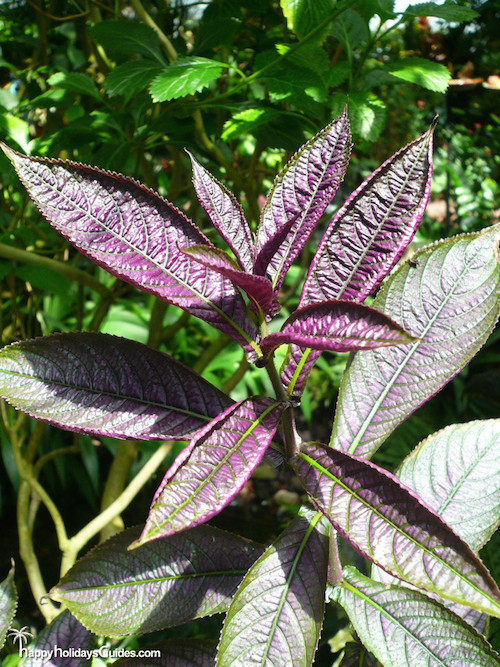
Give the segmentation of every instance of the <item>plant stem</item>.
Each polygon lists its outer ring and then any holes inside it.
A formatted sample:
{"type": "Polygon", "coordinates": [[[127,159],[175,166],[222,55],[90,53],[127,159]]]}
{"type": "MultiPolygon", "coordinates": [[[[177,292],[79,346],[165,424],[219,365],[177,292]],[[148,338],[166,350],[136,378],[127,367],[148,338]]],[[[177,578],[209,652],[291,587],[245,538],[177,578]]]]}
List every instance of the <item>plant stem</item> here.
{"type": "MultiPolygon", "coordinates": [[[[300,439],[296,430],[293,408],[289,403],[287,408],[283,411],[281,423],[281,428],[286,455],[290,458],[296,455],[298,451],[300,439]]],[[[289,402],[289,397],[282,383],[275,366],[272,358],[269,358],[266,364],[266,370],[276,395],[277,399],[285,402],[289,402]]]]}
{"type": "MultiPolygon", "coordinates": [[[[136,442],[131,440],[118,441],[117,450],[107,478],[101,502],[101,512],[103,512],[115,501],[124,490],[130,469],[137,456],[138,446],[136,442]]],[[[120,515],[116,515],[101,531],[100,540],[102,541],[123,530],[124,524],[120,515]]]]}

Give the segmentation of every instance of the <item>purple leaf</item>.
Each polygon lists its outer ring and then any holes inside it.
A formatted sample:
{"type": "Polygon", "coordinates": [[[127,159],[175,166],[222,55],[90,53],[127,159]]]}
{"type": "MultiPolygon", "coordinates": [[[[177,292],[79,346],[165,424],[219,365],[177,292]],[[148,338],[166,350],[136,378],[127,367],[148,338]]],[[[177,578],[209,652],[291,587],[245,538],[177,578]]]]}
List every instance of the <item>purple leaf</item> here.
{"type": "Polygon", "coordinates": [[[242,271],[226,252],[216,247],[203,245],[196,245],[182,250],[185,253],[201,264],[210,268],[231,280],[233,284],[246,292],[255,310],[261,310],[268,320],[279,311],[279,304],[275,297],[271,283],[267,278],[242,271]]]}
{"type": "Polygon", "coordinates": [[[87,627],[96,634],[114,637],[150,632],[182,624],[187,621],[225,611],[244,573],[263,551],[259,546],[242,538],[209,526],[199,526],[189,531],[152,542],[130,551],[127,546],[139,537],[140,527],[127,529],[95,548],[76,563],[50,593],[52,598],[61,602],[87,627]]]}
{"type": "Polygon", "coordinates": [[[5,642],[6,637],[9,630],[16,611],[18,598],[14,578],[15,569],[13,563],[12,566],[5,580],[0,583],[0,648],[2,648],[5,642]]]}
{"type": "Polygon", "coordinates": [[[215,667],[216,651],[217,644],[214,640],[194,638],[180,638],[163,642],[152,646],[148,646],[148,650],[160,650],[160,657],[152,657],[128,658],[120,659],[112,664],[116,667],[215,667]]]}
{"type": "Polygon", "coordinates": [[[214,226],[238,259],[242,268],[249,272],[253,269],[254,249],[250,230],[243,211],[233,194],[200,164],[195,159],[190,152],[186,151],[191,159],[193,171],[193,182],[197,196],[203,208],[214,226]]]}
{"type": "Polygon", "coordinates": [[[484,612],[500,617],[500,590],[480,560],[470,549],[435,513],[420,502],[417,496],[404,487],[394,476],[369,462],[317,443],[303,445],[293,464],[298,475],[316,507],[326,515],[338,532],[344,536],[367,558],[390,574],[417,587],[437,594],[444,598],[467,605],[484,612]]]}
{"type": "Polygon", "coordinates": [[[277,176],[268,196],[257,231],[255,268],[257,273],[268,276],[272,281],[274,289],[278,290],[289,267],[305,245],[312,231],[336,192],[343,179],[348,163],[351,147],[351,139],[346,108],[341,115],[300,148],[277,176]],[[291,220],[295,220],[284,239],[281,233],[291,220]]]}
{"type": "Polygon", "coordinates": [[[326,300],[343,299],[361,302],[374,291],[396,263],[412,239],[421,220],[430,195],[432,168],[432,140],[434,124],[426,133],[396,153],[371,174],[349,198],[334,217],[321,241],[306,278],[299,304],[301,306],[326,300]]]}
{"type": "Polygon", "coordinates": [[[92,635],[68,610],[63,610],[48,626],[47,625],[27,648],[29,652],[22,662],[23,667],[82,667],[91,666],[92,658],[94,639],[92,635]]]}
{"type": "Polygon", "coordinates": [[[141,536],[134,546],[187,529],[207,521],[228,505],[242,488],[260,462],[271,441],[280,419],[283,406],[268,398],[258,397],[244,400],[230,407],[198,432],[193,438],[187,448],[182,451],[166,474],[154,497],[148,518],[141,536]]]}
{"type": "Polygon", "coordinates": [[[231,399],[184,365],[165,354],[133,341],[109,335],[90,333],[65,333],[47,336],[10,345],[0,350],[0,395],[17,408],[41,420],[72,431],[123,438],[155,440],[172,439],[182,440],[189,437],[232,403],[231,399]]]}
{"type": "Polygon", "coordinates": [[[311,665],[314,656],[323,619],[328,560],[328,539],[325,533],[325,527],[317,513],[310,521],[304,517],[297,517],[280,536],[253,565],[243,580],[229,609],[221,635],[217,665],[272,665],[276,667],[288,667],[292,665],[311,665]]]}
{"type": "Polygon", "coordinates": [[[355,568],[347,567],[344,571],[344,581],[335,590],[334,599],[344,607],[357,634],[365,645],[385,667],[400,667],[407,664],[420,665],[473,665],[477,667],[494,667],[499,664],[500,657],[480,634],[474,631],[457,616],[420,592],[398,586],[389,586],[375,582],[359,573],[355,568]]]}
{"type": "Polygon", "coordinates": [[[170,203],[134,180],[121,175],[66,161],[27,157],[2,145],[3,150],[13,163],[23,184],[45,218],[80,251],[112,274],[185,310],[231,336],[243,346],[251,345],[257,334],[255,326],[248,318],[244,302],[230,281],[219,274],[196,263],[178,248],[196,244],[209,244],[208,240],[188,218],[170,203]]]}
{"type": "Polygon", "coordinates": [[[284,343],[293,343],[304,348],[342,352],[379,347],[410,342],[415,339],[395,322],[381,312],[367,306],[347,301],[330,301],[305,307],[294,312],[285,322],[280,332],[272,333],[264,338],[261,343],[261,348],[264,354],[284,343]]]}
{"type": "Polygon", "coordinates": [[[500,306],[500,267],[496,250],[500,239],[500,225],[481,232],[452,238],[435,244],[418,252],[412,264],[406,263],[392,275],[376,297],[373,306],[395,320],[420,339],[413,344],[356,353],[342,379],[331,442],[332,446],[368,458],[397,426],[459,372],[477,352],[487,339],[497,320],[500,306]]]}

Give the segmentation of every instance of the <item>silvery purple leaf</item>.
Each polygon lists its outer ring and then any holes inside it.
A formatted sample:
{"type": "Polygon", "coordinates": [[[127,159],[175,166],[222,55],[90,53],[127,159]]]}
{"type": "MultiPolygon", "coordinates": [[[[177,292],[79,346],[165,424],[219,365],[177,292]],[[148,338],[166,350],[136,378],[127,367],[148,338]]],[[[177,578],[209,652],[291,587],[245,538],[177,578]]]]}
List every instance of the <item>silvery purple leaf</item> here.
{"type": "Polygon", "coordinates": [[[420,339],[412,344],[356,353],[342,379],[331,442],[332,446],[368,458],[395,428],[401,422],[439,390],[462,369],[486,341],[497,320],[500,307],[500,267],[497,250],[500,239],[500,225],[476,233],[455,237],[435,244],[418,252],[412,262],[403,265],[391,276],[374,301],[373,306],[395,320],[420,339]]]}
{"type": "Polygon", "coordinates": [[[263,339],[260,345],[264,355],[281,344],[293,343],[304,348],[342,352],[373,348],[410,342],[415,339],[395,322],[384,314],[368,306],[347,301],[329,301],[302,308],[294,312],[285,322],[280,332],[270,334],[263,339]]]}
{"type": "Polygon", "coordinates": [[[6,578],[0,584],[0,648],[2,648],[5,642],[7,634],[9,630],[17,608],[17,593],[14,578],[15,569],[13,563],[12,566],[6,578]]]}
{"type": "Polygon", "coordinates": [[[193,183],[200,203],[214,226],[238,259],[243,269],[251,273],[253,268],[254,248],[251,233],[242,208],[232,193],[201,165],[196,160],[190,153],[186,151],[191,159],[193,171],[193,183]]]}
{"type": "Polygon", "coordinates": [[[242,271],[227,253],[216,247],[204,245],[196,245],[182,250],[185,253],[201,264],[210,268],[231,280],[233,284],[246,292],[254,309],[259,310],[269,319],[278,312],[279,306],[270,281],[265,277],[242,271]]]}
{"type": "Polygon", "coordinates": [[[257,231],[255,268],[257,272],[270,278],[273,284],[274,290],[278,290],[289,267],[301,251],[315,226],[334,196],[343,179],[348,164],[351,147],[351,139],[346,108],[341,115],[300,148],[277,176],[268,196],[257,231]],[[285,238],[282,238],[282,231],[292,219],[296,219],[285,238]]]}
{"type": "Polygon", "coordinates": [[[396,153],[371,174],[349,198],[331,221],[321,241],[307,275],[299,304],[301,306],[326,300],[343,299],[361,302],[374,291],[396,263],[412,239],[421,220],[430,195],[432,168],[432,146],[434,123],[426,133],[396,153]]]}
{"type": "Polygon", "coordinates": [[[127,547],[140,536],[140,528],[136,527],[123,531],[98,546],[77,562],[50,592],[51,598],[61,602],[87,627],[96,634],[114,637],[150,632],[178,625],[190,620],[222,612],[226,610],[245,572],[262,553],[262,549],[250,541],[204,524],[178,535],[156,540],[131,551],[127,547]]]}
{"type": "Polygon", "coordinates": [[[295,518],[280,536],[253,565],[243,580],[229,609],[221,635],[217,665],[272,665],[276,667],[288,667],[292,665],[311,665],[315,653],[323,620],[328,561],[328,539],[320,515],[316,514],[310,520],[303,516],[295,518]]]}
{"type": "Polygon", "coordinates": [[[344,581],[335,590],[334,599],[344,607],[357,634],[363,643],[385,667],[400,667],[408,664],[431,667],[438,665],[473,665],[477,667],[497,667],[500,657],[483,637],[454,614],[420,592],[405,587],[389,586],[376,582],[362,575],[353,566],[344,569],[344,581]]]}
{"type": "Polygon", "coordinates": [[[189,312],[231,336],[243,346],[251,345],[257,334],[254,324],[249,320],[243,300],[230,281],[219,274],[193,261],[178,248],[196,244],[209,244],[208,240],[188,218],[169,202],[137,182],[125,176],[66,161],[27,157],[2,145],[3,150],[13,163],[23,184],[44,217],[81,252],[112,274],[189,312]]]}
{"type": "Polygon", "coordinates": [[[148,518],[141,536],[134,546],[187,529],[205,522],[217,514],[234,499],[259,464],[272,439],[280,419],[283,405],[264,397],[254,397],[234,404],[199,431],[177,458],[166,474],[154,497],[148,518]]]}
{"type": "Polygon", "coordinates": [[[421,589],[435,593],[446,599],[473,607],[483,612],[500,617],[500,590],[488,571],[468,546],[433,511],[422,504],[417,496],[405,487],[391,474],[367,461],[317,443],[303,444],[294,462],[297,473],[315,506],[325,514],[339,533],[347,538],[360,553],[387,572],[421,589]]]}
{"type": "Polygon", "coordinates": [[[147,647],[151,650],[159,650],[160,657],[123,658],[113,663],[114,667],[215,667],[217,642],[209,639],[191,638],[180,638],[163,642],[152,646],[147,647]]]}
{"type": "Polygon", "coordinates": [[[182,440],[189,437],[232,403],[231,399],[184,365],[165,354],[137,342],[105,334],[85,333],[65,333],[51,335],[10,345],[0,350],[0,395],[15,407],[41,420],[72,431],[123,438],[155,440],[172,439],[182,440]]]}
{"type": "Polygon", "coordinates": [[[68,610],[64,610],[48,625],[40,632],[32,643],[26,648],[28,652],[22,663],[24,667],[84,667],[91,666],[94,641],[94,637],[68,610]]]}

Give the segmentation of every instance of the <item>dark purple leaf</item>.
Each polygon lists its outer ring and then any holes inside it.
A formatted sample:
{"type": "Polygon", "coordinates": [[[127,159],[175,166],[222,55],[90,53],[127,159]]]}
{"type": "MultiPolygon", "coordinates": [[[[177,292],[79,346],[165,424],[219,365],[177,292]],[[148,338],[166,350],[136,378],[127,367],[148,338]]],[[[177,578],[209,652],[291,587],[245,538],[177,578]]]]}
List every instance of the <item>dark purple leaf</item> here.
{"type": "Polygon", "coordinates": [[[482,232],[455,237],[435,244],[418,252],[412,264],[406,263],[392,275],[376,297],[373,306],[398,322],[420,339],[412,344],[356,353],[342,379],[331,443],[334,447],[368,458],[397,426],[459,372],[477,352],[487,339],[497,320],[500,307],[500,265],[498,261],[498,245],[500,241],[500,224],[482,232]]]}
{"type": "Polygon", "coordinates": [[[182,440],[189,437],[232,403],[231,399],[184,365],[165,354],[133,341],[105,334],[85,333],[66,333],[47,336],[10,345],[0,350],[0,395],[17,408],[41,420],[72,431],[116,437],[153,440],[174,439],[182,440]]]}
{"type": "Polygon", "coordinates": [[[293,343],[304,348],[342,352],[379,347],[410,342],[415,339],[395,322],[379,311],[364,305],[346,301],[330,301],[305,307],[294,312],[285,322],[280,332],[270,334],[263,339],[260,345],[264,354],[284,343],[293,343]]]}
{"type": "Polygon", "coordinates": [[[3,145],[3,150],[13,163],[21,180],[42,214],[52,225],[80,251],[112,274],[185,310],[231,336],[243,346],[251,345],[257,334],[255,326],[249,319],[241,296],[228,279],[190,259],[178,249],[195,244],[209,244],[208,240],[188,218],[170,203],[149,189],[128,177],[65,161],[26,157],[3,145]]]}
{"type": "Polygon", "coordinates": [[[201,165],[197,162],[193,156],[187,151],[192,163],[193,171],[193,182],[197,196],[203,208],[214,226],[238,259],[242,268],[249,272],[253,269],[254,249],[250,230],[241,207],[232,193],[201,165]]]}
{"type": "Polygon", "coordinates": [[[412,239],[421,220],[430,194],[432,167],[432,140],[434,124],[426,133],[399,151],[380,166],[350,197],[334,217],[321,241],[306,278],[299,305],[301,306],[326,300],[343,299],[361,302],[374,291],[396,263],[412,239]]]}
{"type": "Polygon", "coordinates": [[[300,148],[277,176],[269,193],[257,231],[255,268],[257,273],[269,276],[276,291],[279,288],[289,267],[301,251],[315,226],[334,196],[343,179],[348,163],[351,147],[351,139],[346,108],[341,115],[300,148]],[[292,219],[294,222],[284,239],[282,233],[292,219]]]}
{"type": "Polygon", "coordinates": [[[280,419],[283,406],[264,396],[245,400],[232,406],[199,431],[193,438],[188,447],[181,452],[172,466],[167,472],[155,495],[146,524],[137,545],[187,529],[207,521],[228,505],[242,488],[260,462],[271,441],[280,419]]]}
{"type": "Polygon", "coordinates": [[[182,624],[187,621],[225,611],[246,571],[262,553],[260,546],[219,529],[204,525],[168,538],[156,540],[131,551],[127,547],[140,536],[140,527],[135,527],[122,532],[95,548],[76,563],[50,593],[51,598],[62,602],[87,627],[96,634],[113,637],[150,632],[182,624]]]}
{"type": "Polygon", "coordinates": [[[204,245],[198,245],[183,249],[185,253],[201,264],[210,268],[231,280],[233,284],[246,292],[254,309],[259,310],[269,319],[279,311],[279,304],[275,297],[271,283],[267,278],[242,271],[226,252],[218,248],[204,245]]]}
{"type": "Polygon", "coordinates": [[[14,575],[15,569],[13,563],[12,566],[5,580],[0,583],[0,649],[4,645],[7,634],[11,626],[11,623],[14,617],[17,606],[17,593],[14,581],[14,575]]]}
{"type": "Polygon", "coordinates": [[[310,443],[303,445],[293,464],[298,475],[317,508],[325,514],[339,533],[346,537],[364,556],[389,573],[417,587],[437,594],[444,598],[470,606],[486,613],[500,617],[500,590],[482,563],[466,544],[431,510],[421,503],[418,497],[403,486],[394,476],[369,462],[317,443],[310,443]]]}
{"type": "Polygon", "coordinates": [[[91,666],[94,640],[92,634],[67,610],[63,610],[48,626],[47,625],[27,648],[27,654],[23,661],[23,667],[86,667],[91,666]]]}
{"type": "Polygon", "coordinates": [[[320,515],[316,514],[310,520],[305,517],[297,517],[280,536],[253,565],[243,580],[229,609],[224,625],[219,646],[218,665],[272,665],[276,667],[289,667],[293,665],[311,665],[314,656],[323,620],[328,561],[328,539],[320,515]]]}
{"type": "Polygon", "coordinates": [[[214,640],[194,638],[181,638],[166,641],[146,648],[150,651],[157,650],[160,652],[160,657],[155,657],[125,658],[112,663],[116,667],[215,667],[217,642],[214,640]]]}

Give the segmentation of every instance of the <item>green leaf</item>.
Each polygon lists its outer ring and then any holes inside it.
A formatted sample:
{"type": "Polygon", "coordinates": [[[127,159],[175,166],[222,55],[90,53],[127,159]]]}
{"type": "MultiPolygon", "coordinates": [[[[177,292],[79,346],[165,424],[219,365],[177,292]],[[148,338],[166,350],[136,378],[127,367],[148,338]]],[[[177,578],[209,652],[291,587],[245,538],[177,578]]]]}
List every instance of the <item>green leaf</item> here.
{"type": "Polygon", "coordinates": [[[101,97],[93,80],[88,76],[82,73],[73,73],[59,72],[52,75],[48,80],[49,85],[78,94],[88,95],[100,101],[101,97]]]}
{"type": "Polygon", "coordinates": [[[135,96],[147,87],[155,77],[162,73],[163,67],[157,63],[147,59],[141,59],[139,60],[131,60],[116,67],[107,77],[104,83],[104,86],[110,97],[122,95],[128,100],[135,96]]]}
{"type": "MultiPolygon", "coordinates": [[[[350,94],[348,109],[349,118],[353,135],[357,135],[368,141],[376,141],[379,137],[384,127],[386,118],[386,106],[384,102],[374,95],[365,91],[358,91],[350,94]]],[[[344,107],[346,99],[344,93],[335,93],[332,97],[332,108],[334,115],[338,115],[344,107]]]]}
{"type": "Polygon", "coordinates": [[[232,118],[225,122],[221,139],[226,142],[252,132],[252,131],[261,126],[275,120],[284,114],[275,109],[259,108],[250,108],[232,115],[232,118]]]}
{"type": "MultiPolygon", "coordinates": [[[[280,5],[287,22],[288,28],[294,32],[300,40],[319,25],[322,22],[328,19],[328,16],[333,13],[335,6],[335,0],[280,0],[280,5]]],[[[327,34],[327,26],[318,36],[318,38],[321,42],[327,34]]]]}
{"type": "Polygon", "coordinates": [[[200,57],[182,57],[170,65],[154,79],[150,87],[150,92],[154,102],[162,102],[194,94],[207,86],[219,77],[223,68],[222,64],[217,61],[200,57]]]}
{"type": "Polygon", "coordinates": [[[90,29],[91,36],[107,50],[115,54],[127,55],[128,56],[135,54],[147,56],[164,64],[166,64],[159,47],[158,36],[155,30],[150,27],[136,21],[122,20],[107,20],[96,24],[90,29]]]}
{"type": "Polygon", "coordinates": [[[352,9],[348,9],[337,17],[332,27],[331,33],[346,49],[350,50],[365,42],[369,37],[369,31],[368,26],[360,14],[352,9]]]}
{"type": "Polygon", "coordinates": [[[404,16],[413,16],[417,17],[426,16],[431,16],[439,18],[449,22],[461,22],[473,20],[479,14],[474,10],[465,6],[459,5],[453,2],[446,2],[443,4],[438,4],[434,2],[428,2],[408,6],[404,13],[404,16]]]}
{"type": "Polygon", "coordinates": [[[408,58],[403,60],[392,62],[385,67],[385,70],[393,76],[408,82],[419,85],[429,90],[442,93],[446,92],[451,75],[447,68],[443,65],[432,61],[421,58],[408,58]]]}

